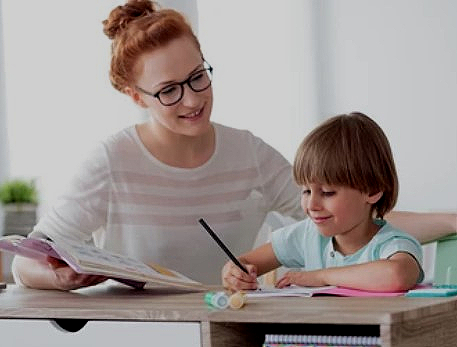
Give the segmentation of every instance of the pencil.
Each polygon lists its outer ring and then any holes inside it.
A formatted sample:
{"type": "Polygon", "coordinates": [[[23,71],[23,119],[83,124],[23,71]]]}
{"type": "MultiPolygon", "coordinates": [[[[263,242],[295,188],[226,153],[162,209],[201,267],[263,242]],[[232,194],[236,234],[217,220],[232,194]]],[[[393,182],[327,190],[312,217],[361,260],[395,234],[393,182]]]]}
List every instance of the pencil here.
{"type": "Polygon", "coordinates": [[[200,217],[199,222],[210,235],[223,250],[227,255],[241,270],[247,274],[249,274],[248,270],[241,264],[238,260],[225,245],[219,238],[205,221],[202,217],[201,219],[200,217]]]}

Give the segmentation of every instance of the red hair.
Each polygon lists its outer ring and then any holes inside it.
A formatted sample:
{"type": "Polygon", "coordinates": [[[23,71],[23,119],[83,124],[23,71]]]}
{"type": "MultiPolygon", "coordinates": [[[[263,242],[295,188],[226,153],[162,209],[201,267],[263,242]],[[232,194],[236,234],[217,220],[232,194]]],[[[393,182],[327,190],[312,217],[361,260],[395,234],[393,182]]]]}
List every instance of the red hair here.
{"type": "Polygon", "coordinates": [[[191,27],[182,14],[172,9],[159,9],[157,5],[153,2],[148,0],[130,0],[124,5],[118,6],[111,11],[107,19],[103,21],[103,31],[112,41],[112,54],[110,70],[110,80],[113,86],[120,91],[124,93],[125,87],[133,85],[136,78],[135,69],[140,57],[145,53],[165,46],[173,40],[185,36],[190,37],[194,42],[198,50],[201,51],[199,41],[193,32],[191,27]]]}

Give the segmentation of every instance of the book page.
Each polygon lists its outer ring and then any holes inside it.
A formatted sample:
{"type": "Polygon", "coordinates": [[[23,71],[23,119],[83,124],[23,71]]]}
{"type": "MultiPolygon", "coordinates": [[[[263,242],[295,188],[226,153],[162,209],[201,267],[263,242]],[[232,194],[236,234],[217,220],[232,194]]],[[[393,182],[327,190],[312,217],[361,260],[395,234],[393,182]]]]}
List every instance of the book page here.
{"type": "Polygon", "coordinates": [[[0,249],[7,251],[11,253],[15,254],[29,258],[40,260],[46,259],[47,256],[51,256],[60,259],[60,257],[51,247],[46,240],[29,238],[25,237],[21,235],[9,235],[0,238],[0,249]]]}
{"type": "Polygon", "coordinates": [[[63,260],[77,273],[85,274],[102,275],[136,288],[142,288],[146,282],[150,282],[162,285],[204,289],[202,284],[187,277],[176,271],[167,268],[157,264],[152,264],[148,265],[140,261],[121,254],[116,253],[101,249],[92,245],[69,240],[61,240],[54,242],[50,240],[35,238],[30,238],[19,235],[9,235],[0,238],[0,249],[26,257],[45,261],[48,256],[63,260]]]}
{"type": "Polygon", "coordinates": [[[257,298],[268,297],[284,297],[297,296],[310,297],[314,294],[327,290],[332,289],[337,287],[333,286],[309,287],[296,286],[292,284],[291,286],[283,288],[269,287],[260,287],[259,289],[245,292],[247,297],[257,298]]]}
{"type": "Polygon", "coordinates": [[[66,240],[54,244],[54,248],[65,261],[79,273],[92,273],[115,277],[124,278],[147,282],[150,281],[161,283],[178,284],[191,284],[200,285],[200,283],[190,279],[183,275],[173,270],[154,264],[152,267],[140,261],[127,256],[111,252],[91,245],[78,243],[66,240]]]}

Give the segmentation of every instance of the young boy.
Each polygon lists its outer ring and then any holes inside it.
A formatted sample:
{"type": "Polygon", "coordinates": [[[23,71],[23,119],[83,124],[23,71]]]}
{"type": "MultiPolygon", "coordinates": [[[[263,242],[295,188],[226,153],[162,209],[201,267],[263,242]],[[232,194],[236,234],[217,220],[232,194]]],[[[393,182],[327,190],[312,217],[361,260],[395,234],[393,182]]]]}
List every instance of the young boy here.
{"type": "Polygon", "coordinates": [[[422,280],[422,247],[416,239],[385,222],[382,217],[394,207],[398,193],[398,180],[389,142],[382,130],[373,120],[361,113],[352,113],[331,118],[315,129],[304,139],[297,152],[294,163],[294,178],[303,189],[302,207],[309,218],[273,232],[272,241],[239,257],[240,261],[245,264],[249,274],[243,272],[231,262],[226,263],[222,271],[223,287],[234,290],[257,288],[256,277],[282,265],[291,268],[304,268],[304,271],[289,271],[275,285],[281,288],[289,285],[314,286],[332,285],[372,291],[396,291],[409,289],[422,280]]]}

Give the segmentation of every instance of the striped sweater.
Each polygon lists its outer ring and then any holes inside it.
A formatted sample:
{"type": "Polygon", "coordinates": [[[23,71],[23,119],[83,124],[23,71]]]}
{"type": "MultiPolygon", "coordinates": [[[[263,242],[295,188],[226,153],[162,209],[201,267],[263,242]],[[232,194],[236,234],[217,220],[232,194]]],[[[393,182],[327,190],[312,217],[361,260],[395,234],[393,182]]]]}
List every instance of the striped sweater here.
{"type": "Polygon", "coordinates": [[[68,190],[34,228],[32,235],[44,234],[52,239],[69,238],[80,240],[93,240],[97,246],[116,252],[122,253],[146,262],[155,262],[176,270],[195,280],[210,284],[220,284],[220,271],[227,258],[198,223],[198,219],[204,217],[235,255],[250,250],[267,213],[272,210],[296,218],[303,218],[299,190],[292,177],[291,166],[284,157],[260,139],[249,132],[215,124],[216,146],[214,154],[203,166],[190,169],[171,167],[159,161],[149,153],[140,140],[134,126],[127,128],[112,136],[98,146],[84,163],[72,182],[68,190]]]}

